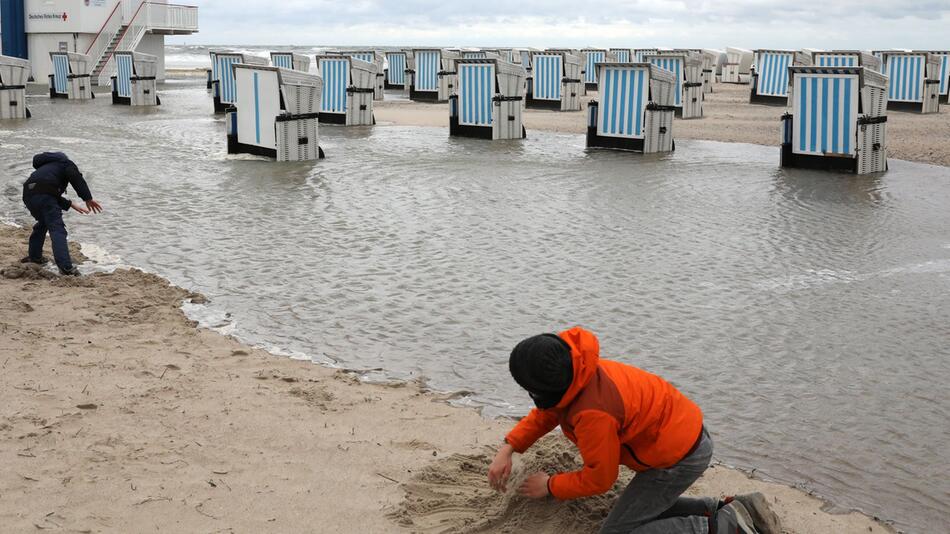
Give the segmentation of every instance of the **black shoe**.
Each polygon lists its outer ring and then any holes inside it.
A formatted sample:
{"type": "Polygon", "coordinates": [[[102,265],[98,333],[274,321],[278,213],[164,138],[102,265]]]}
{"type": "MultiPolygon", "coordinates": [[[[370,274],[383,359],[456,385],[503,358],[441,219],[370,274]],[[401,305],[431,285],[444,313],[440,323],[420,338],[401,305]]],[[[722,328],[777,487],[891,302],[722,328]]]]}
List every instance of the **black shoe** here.
{"type": "Polygon", "coordinates": [[[60,274],[64,276],[74,276],[78,277],[82,275],[76,267],[72,267],[71,269],[67,270],[60,268],[59,269],[60,274]]]}
{"type": "Polygon", "coordinates": [[[21,259],[19,263],[31,263],[39,265],[43,265],[49,262],[47,258],[42,256],[38,258],[33,258],[28,256],[21,259]]]}

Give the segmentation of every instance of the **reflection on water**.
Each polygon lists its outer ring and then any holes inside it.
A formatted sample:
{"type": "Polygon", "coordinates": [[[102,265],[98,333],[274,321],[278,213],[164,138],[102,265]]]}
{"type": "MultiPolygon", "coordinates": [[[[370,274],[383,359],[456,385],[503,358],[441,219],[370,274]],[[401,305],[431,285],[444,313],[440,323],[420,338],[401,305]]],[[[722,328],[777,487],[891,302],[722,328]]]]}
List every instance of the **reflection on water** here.
{"type": "Polygon", "coordinates": [[[30,99],[35,119],[0,129],[3,176],[0,216],[25,217],[18,193],[34,151],[63,148],[87,171],[94,193],[109,210],[102,217],[69,217],[71,235],[214,299],[206,313],[211,323],[248,341],[348,367],[382,368],[395,377],[426,377],[435,388],[473,391],[490,413],[522,413],[530,401],[507,376],[507,354],[516,341],[531,334],[581,323],[601,335],[604,355],[636,364],[670,379],[699,402],[716,437],[718,457],[815,490],[843,507],[857,507],[918,531],[943,521],[950,493],[945,472],[950,404],[947,393],[950,292],[950,170],[895,161],[885,176],[861,177],[779,169],[777,148],[683,141],[674,155],[646,156],[584,150],[582,136],[530,132],[524,143],[450,139],[444,129],[321,127],[321,142],[329,158],[318,163],[278,164],[255,157],[227,157],[222,118],[212,116],[210,99],[198,81],[165,85],[160,109],[144,111],[109,105],[108,98],[82,103],[30,99]]]}

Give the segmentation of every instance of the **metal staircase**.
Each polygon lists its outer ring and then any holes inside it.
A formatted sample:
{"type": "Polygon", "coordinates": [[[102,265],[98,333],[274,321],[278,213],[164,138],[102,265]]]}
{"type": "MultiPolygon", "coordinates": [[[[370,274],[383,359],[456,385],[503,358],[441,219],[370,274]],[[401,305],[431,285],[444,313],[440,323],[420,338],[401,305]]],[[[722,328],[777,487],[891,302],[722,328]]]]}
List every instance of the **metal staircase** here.
{"type": "Polygon", "coordinates": [[[112,57],[122,37],[125,33],[129,25],[121,25],[114,35],[110,43],[99,58],[97,63],[92,73],[92,84],[97,86],[99,83],[99,79],[101,74],[112,57]]]}

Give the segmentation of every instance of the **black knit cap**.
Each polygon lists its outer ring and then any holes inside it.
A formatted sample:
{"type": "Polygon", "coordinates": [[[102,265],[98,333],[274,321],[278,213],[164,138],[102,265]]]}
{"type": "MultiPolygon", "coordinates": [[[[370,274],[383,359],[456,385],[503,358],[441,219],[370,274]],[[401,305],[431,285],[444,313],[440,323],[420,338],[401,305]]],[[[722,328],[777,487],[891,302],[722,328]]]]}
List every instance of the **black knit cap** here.
{"type": "Polygon", "coordinates": [[[511,353],[509,361],[509,369],[512,376],[519,385],[529,393],[538,408],[545,409],[556,406],[563,397],[573,380],[573,367],[570,346],[556,334],[542,334],[530,337],[518,343],[511,353]]]}

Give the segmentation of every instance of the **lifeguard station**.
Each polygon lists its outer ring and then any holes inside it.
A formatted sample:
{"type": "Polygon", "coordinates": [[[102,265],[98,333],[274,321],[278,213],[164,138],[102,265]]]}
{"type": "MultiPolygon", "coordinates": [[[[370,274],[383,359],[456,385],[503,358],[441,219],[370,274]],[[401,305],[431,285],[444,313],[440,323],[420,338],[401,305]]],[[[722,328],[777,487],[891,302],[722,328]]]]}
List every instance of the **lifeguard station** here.
{"type": "Polygon", "coordinates": [[[582,58],[566,51],[545,51],[531,53],[532,72],[527,84],[526,107],[538,109],[550,109],[562,111],[581,111],[581,94],[583,81],[581,77],[582,65],[582,58]]]}
{"type": "Polygon", "coordinates": [[[223,113],[236,102],[237,94],[237,86],[234,75],[233,65],[240,64],[259,66],[267,66],[268,60],[264,58],[245,54],[226,51],[209,51],[213,60],[212,69],[212,94],[215,113],[223,113]]]}
{"type": "Polygon", "coordinates": [[[309,56],[290,52],[271,52],[271,65],[275,67],[303,72],[309,72],[311,61],[309,56]]]}
{"type": "Polygon", "coordinates": [[[234,105],[226,114],[228,154],[245,153],[275,158],[279,161],[305,161],[323,158],[324,154],[318,143],[318,111],[320,107],[323,81],[319,75],[275,67],[236,63],[231,66],[233,80],[237,89],[234,105]]]}
{"type": "Polygon", "coordinates": [[[72,100],[80,100],[95,99],[91,86],[91,77],[92,59],[87,55],[70,52],[49,52],[54,73],[49,75],[50,98],[66,98],[72,100]]]}
{"type": "Polygon", "coordinates": [[[29,60],[13,57],[0,55],[0,119],[21,119],[30,118],[31,114],[26,105],[26,84],[29,77],[31,67],[29,60]]]}
{"type": "Polygon", "coordinates": [[[161,104],[160,99],[157,94],[157,84],[156,79],[158,57],[138,52],[120,51],[114,53],[116,68],[116,75],[111,77],[112,87],[112,104],[139,106],[156,106],[161,104]]]}
{"type": "Polygon", "coordinates": [[[789,101],[791,112],[783,116],[783,140],[781,152],[781,166],[843,171],[865,174],[885,171],[887,167],[886,115],[888,78],[868,68],[855,66],[841,67],[797,66],[788,68],[790,75],[789,101]]]}
{"type": "Polygon", "coordinates": [[[649,62],[630,62],[626,63],[597,63],[599,83],[599,99],[588,103],[587,147],[638,151],[644,153],[671,152],[674,148],[673,136],[674,98],[676,87],[674,73],[649,62]]]}
{"type": "Polygon", "coordinates": [[[751,79],[751,68],[754,61],[754,51],[733,47],[726,47],[726,60],[722,67],[720,79],[721,83],[741,84],[746,83],[751,79]],[[743,82],[743,76],[746,76],[746,82],[743,82]]]}
{"type": "Polygon", "coordinates": [[[674,99],[673,105],[677,115],[684,119],[702,118],[703,114],[703,59],[700,54],[687,51],[665,51],[660,53],[646,56],[647,62],[672,72],[675,78],[674,99]]]}
{"type": "Polygon", "coordinates": [[[322,102],[319,111],[320,122],[350,126],[374,125],[373,106],[374,86],[376,82],[376,65],[344,55],[326,55],[317,56],[317,63],[323,83],[322,90],[322,102]]]}
{"type": "Polygon", "coordinates": [[[790,50],[772,50],[760,49],[755,51],[755,67],[752,77],[752,86],[750,98],[750,103],[787,106],[789,79],[788,68],[794,66],[809,66],[810,61],[803,52],[790,50]]]}
{"type": "Polygon", "coordinates": [[[385,89],[397,89],[401,90],[405,89],[406,71],[408,67],[407,58],[407,52],[386,52],[385,56],[387,65],[385,75],[385,89]]]}
{"type": "Polygon", "coordinates": [[[888,96],[888,109],[894,110],[918,112],[924,114],[939,112],[939,100],[941,62],[940,57],[925,51],[889,51],[883,53],[884,71],[890,81],[888,96]]]}
{"type": "Polygon", "coordinates": [[[497,140],[522,139],[526,136],[522,119],[522,109],[526,72],[523,67],[500,59],[459,59],[456,64],[458,71],[458,79],[457,94],[450,97],[450,135],[497,140]]]}

